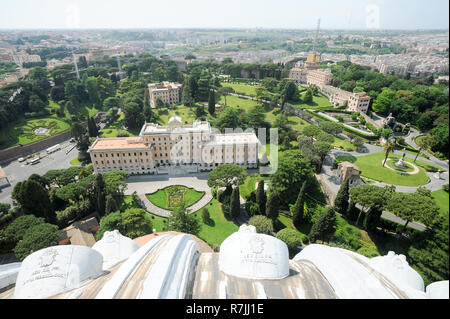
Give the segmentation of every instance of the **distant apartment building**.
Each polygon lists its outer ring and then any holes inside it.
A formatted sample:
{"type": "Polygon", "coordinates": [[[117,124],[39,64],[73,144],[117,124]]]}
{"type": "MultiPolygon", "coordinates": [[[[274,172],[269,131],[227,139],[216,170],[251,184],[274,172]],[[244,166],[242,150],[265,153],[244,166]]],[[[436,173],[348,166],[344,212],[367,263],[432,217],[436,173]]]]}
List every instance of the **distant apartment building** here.
{"type": "Polygon", "coordinates": [[[124,170],[131,174],[159,174],[165,172],[165,167],[186,165],[201,170],[211,170],[221,164],[230,163],[241,165],[248,168],[256,168],[258,164],[258,152],[260,143],[255,133],[236,133],[218,134],[213,132],[209,122],[196,120],[191,124],[183,125],[180,117],[174,116],[170,118],[168,127],[152,123],[145,123],[142,128],[139,137],[111,138],[99,138],[90,146],[89,151],[95,172],[102,173],[117,170],[124,170]]]}
{"type": "Polygon", "coordinates": [[[21,54],[16,54],[12,56],[13,62],[22,67],[23,63],[36,62],[41,62],[41,59],[39,55],[21,54]]]}
{"type": "Polygon", "coordinates": [[[160,98],[164,104],[173,105],[181,102],[182,92],[182,84],[164,81],[160,83],[152,83],[148,84],[148,87],[150,99],[150,106],[155,109],[157,99],[160,98]]]}

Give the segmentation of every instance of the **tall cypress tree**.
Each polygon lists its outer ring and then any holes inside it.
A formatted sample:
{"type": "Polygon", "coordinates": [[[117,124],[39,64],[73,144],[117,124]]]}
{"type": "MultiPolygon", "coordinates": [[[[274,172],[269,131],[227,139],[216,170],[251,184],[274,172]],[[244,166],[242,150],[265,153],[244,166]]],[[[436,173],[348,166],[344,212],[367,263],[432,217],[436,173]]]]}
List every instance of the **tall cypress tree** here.
{"type": "Polygon", "coordinates": [[[95,180],[95,185],[94,189],[95,193],[95,201],[96,209],[100,216],[103,216],[105,213],[106,207],[105,186],[105,182],[102,174],[98,173],[95,180]]]}
{"type": "Polygon", "coordinates": [[[215,113],[215,94],[214,90],[210,90],[209,95],[208,106],[208,110],[211,115],[214,115],[215,113]]]}
{"type": "Polygon", "coordinates": [[[237,186],[233,189],[230,200],[231,216],[235,219],[239,217],[240,213],[240,196],[239,187],[237,186]]]}
{"type": "Polygon", "coordinates": [[[304,181],[300,190],[294,207],[293,216],[293,222],[296,228],[298,228],[301,224],[303,220],[304,212],[305,190],[306,192],[306,181],[304,181]]]}
{"type": "Polygon", "coordinates": [[[194,104],[194,98],[192,92],[192,81],[190,76],[186,76],[184,81],[182,93],[182,103],[186,106],[193,106],[194,104]]]}
{"type": "Polygon", "coordinates": [[[347,178],[340,187],[334,202],[334,205],[338,213],[342,215],[346,214],[348,208],[349,202],[348,204],[349,198],[349,182],[348,178],[347,178]]]}
{"type": "Polygon", "coordinates": [[[259,207],[259,210],[260,214],[264,215],[265,213],[266,207],[267,197],[264,190],[264,182],[263,180],[258,182],[258,185],[256,193],[256,201],[259,207]]]}
{"type": "Polygon", "coordinates": [[[326,211],[319,216],[318,220],[314,223],[308,236],[310,241],[314,242],[320,239],[320,240],[324,241],[328,237],[334,232],[334,228],[336,221],[336,216],[335,211],[332,207],[328,207],[326,211]]]}
{"type": "Polygon", "coordinates": [[[275,220],[278,216],[279,212],[279,208],[280,202],[279,195],[275,193],[272,193],[269,197],[266,204],[266,213],[267,217],[273,220],[275,220]]]}
{"type": "Polygon", "coordinates": [[[119,208],[117,202],[112,195],[108,195],[106,198],[106,201],[105,214],[108,214],[116,211],[120,209],[119,208]]]}

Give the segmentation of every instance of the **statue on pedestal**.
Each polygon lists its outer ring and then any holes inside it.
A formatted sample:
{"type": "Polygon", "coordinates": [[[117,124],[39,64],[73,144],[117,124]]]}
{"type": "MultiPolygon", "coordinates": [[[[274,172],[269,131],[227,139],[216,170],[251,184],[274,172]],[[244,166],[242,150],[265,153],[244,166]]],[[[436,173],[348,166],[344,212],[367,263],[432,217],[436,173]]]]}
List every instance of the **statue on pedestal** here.
{"type": "Polygon", "coordinates": [[[405,163],[404,165],[404,160],[405,154],[404,152],[402,158],[399,159],[399,161],[397,161],[394,165],[398,167],[406,167],[405,163]]]}

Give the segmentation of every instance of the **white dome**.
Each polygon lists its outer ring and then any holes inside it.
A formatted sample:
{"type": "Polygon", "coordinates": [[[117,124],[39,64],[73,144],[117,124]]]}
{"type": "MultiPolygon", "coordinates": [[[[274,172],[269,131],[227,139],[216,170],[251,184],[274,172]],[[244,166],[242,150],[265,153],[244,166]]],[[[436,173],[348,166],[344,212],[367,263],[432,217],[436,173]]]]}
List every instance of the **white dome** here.
{"type": "Polygon", "coordinates": [[[385,276],[390,280],[395,283],[400,287],[406,288],[407,287],[419,290],[423,292],[425,291],[424,282],[421,276],[413,269],[409,265],[404,255],[396,255],[393,251],[389,251],[386,256],[381,256],[375,257],[370,259],[369,264],[370,266],[385,276]]]}
{"type": "Polygon", "coordinates": [[[320,271],[328,281],[335,291],[339,298],[362,299],[380,299],[403,298],[425,298],[424,290],[420,291],[420,282],[423,286],[423,281],[421,277],[406,264],[403,263],[402,257],[395,258],[387,257],[377,257],[370,259],[366,257],[345,249],[316,244],[312,244],[307,246],[298,254],[292,259],[295,261],[305,260],[314,264],[320,271]],[[401,260],[401,268],[395,268],[399,262],[394,260],[401,260]],[[393,278],[396,276],[400,278],[393,278]]]}
{"type": "Polygon", "coordinates": [[[239,230],[228,237],[224,241],[220,246],[219,265],[220,270],[229,275],[243,278],[256,279],[281,279],[289,276],[289,255],[287,245],[283,242],[275,237],[256,233],[255,226],[250,226],[242,225],[239,230]]]}
{"type": "Polygon", "coordinates": [[[92,248],[100,253],[103,257],[103,270],[109,269],[118,263],[126,259],[136,251],[139,249],[138,245],[131,239],[125,236],[121,235],[118,230],[113,230],[115,231],[105,232],[101,240],[95,243],[92,248]]]}
{"type": "Polygon", "coordinates": [[[21,266],[17,279],[14,294],[14,298],[47,298],[72,289],[80,287],[88,281],[98,277],[102,272],[102,255],[93,249],[83,246],[67,245],[49,247],[35,252],[24,259],[21,266]]]}
{"type": "Polygon", "coordinates": [[[441,281],[435,282],[431,284],[426,287],[426,294],[427,298],[432,299],[449,299],[449,282],[448,280],[446,281],[441,281]]]}

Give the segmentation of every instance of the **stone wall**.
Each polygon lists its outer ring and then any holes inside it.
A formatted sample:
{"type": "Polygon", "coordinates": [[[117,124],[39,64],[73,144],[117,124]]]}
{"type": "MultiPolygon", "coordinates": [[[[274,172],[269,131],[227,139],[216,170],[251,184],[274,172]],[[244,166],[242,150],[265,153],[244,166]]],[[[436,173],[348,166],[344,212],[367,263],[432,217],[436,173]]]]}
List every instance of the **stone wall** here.
{"type": "Polygon", "coordinates": [[[70,139],[71,135],[70,130],[68,130],[53,136],[27,145],[21,146],[16,146],[0,151],[0,164],[7,163],[20,157],[24,157],[43,150],[47,149],[47,148],[70,139]]]}

